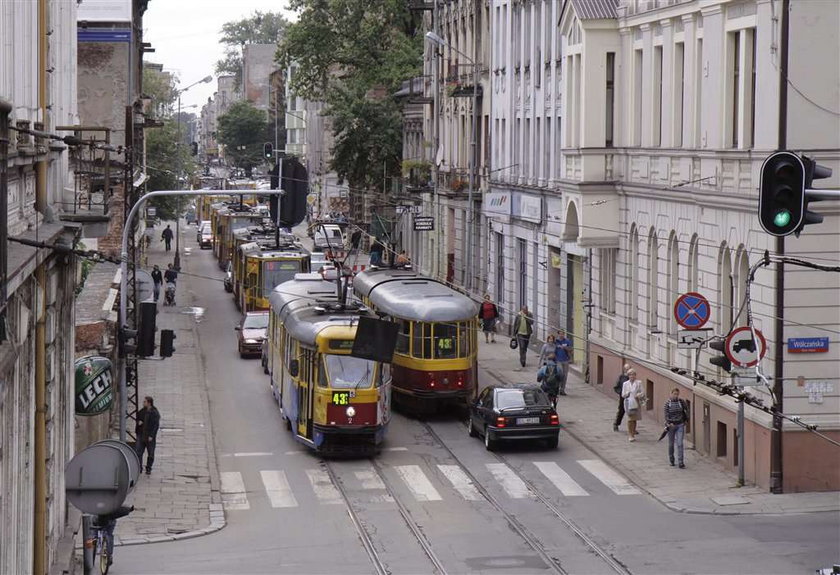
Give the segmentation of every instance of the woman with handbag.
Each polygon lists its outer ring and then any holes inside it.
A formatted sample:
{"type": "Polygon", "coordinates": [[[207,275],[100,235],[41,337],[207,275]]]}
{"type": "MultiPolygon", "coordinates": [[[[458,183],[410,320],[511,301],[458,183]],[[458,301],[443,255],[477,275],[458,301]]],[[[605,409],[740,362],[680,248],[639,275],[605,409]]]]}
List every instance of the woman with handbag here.
{"type": "Polygon", "coordinates": [[[637,422],[641,416],[641,405],[645,401],[644,392],[641,381],[636,378],[636,372],[633,368],[626,372],[628,379],[623,383],[621,396],[624,400],[625,411],[628,421],[628,433],[630,442],[634,442],[636,433],[637,422]]]}

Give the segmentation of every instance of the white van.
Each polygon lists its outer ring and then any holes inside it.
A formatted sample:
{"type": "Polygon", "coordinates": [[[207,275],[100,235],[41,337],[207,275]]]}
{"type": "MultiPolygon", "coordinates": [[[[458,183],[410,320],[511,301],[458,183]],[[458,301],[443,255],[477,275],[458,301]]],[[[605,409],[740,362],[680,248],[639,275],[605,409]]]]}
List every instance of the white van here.
{"type": "Polygon", "coordinates": [[[314,247],[316,251],[323,251],[328,249],[339,250],[344,250],[345,242],[344,234],[340,226],[333,224],[321,224],[316,227],[314,231],[314,247]]]}

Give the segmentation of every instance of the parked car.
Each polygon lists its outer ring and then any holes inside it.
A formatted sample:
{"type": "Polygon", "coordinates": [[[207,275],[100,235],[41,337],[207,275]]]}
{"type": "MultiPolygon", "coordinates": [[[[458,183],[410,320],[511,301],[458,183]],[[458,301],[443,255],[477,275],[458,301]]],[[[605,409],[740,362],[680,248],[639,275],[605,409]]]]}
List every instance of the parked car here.
{"type": "Polygon", "coordinates": [[[475,402],[470,405],[469,413],[468,430],[471,437],[483,436],[487,451],[493,451],[500,441],[544,440],[549,448],[556,448],[559,440],[559,417],[557,411],[553,408],[547,395],[536,384],[506,384],[488,386],[479,395],[475,402]]]}
{"type": "Polygon", "coordinates": [[[311,270],[314,272],[319,272],[322,267],[326,265],[329,261],[326,256],[323,252],[313,252],[310,256],[311,270]]]}
{"type": "Polygon", "coordinates": [[[229,293],[233,293],[233,283],[232,266],[232,262],[228,262],[223,282],[225,291],[229,293]]]}
{"type": "Polygon", "coordinates": [[[211,249],[213,242],[213,236],[211,226],[208,222],[207,224],[200,228],[198,239],[199,245],[201,249],[211,249]]]}
{"type": "Polygon", "coordinates": [[[206,226],[209,230],[211,227],[210,221],[202,221],[197,224],[196,235],[196,241],[200,244],[201,242],[202,232],[206,226]]]}
{"type": "Polygon", "coordinates": [[[313,239],[314,239],[314,249],[317,251],[323,251],[328,249],[337,250],[344,250],[345,238],[341,226],[334,224],[322,224],[315,228],[313,239]]]}
{"type": "Polygon", "coordinates": [[[266,339],[269,320],[269,313],[266,311],[258,311],[254,312],[247,312],[243,317],[240,324],[235,328],[238,332],[238,351],[241,357],[261,355],[262,343],[266,339]]]}

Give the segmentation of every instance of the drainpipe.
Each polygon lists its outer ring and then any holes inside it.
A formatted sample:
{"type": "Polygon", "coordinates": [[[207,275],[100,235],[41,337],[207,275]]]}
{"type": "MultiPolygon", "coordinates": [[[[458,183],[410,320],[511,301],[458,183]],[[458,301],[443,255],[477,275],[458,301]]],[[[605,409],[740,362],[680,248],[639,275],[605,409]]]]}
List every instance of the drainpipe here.
{"type": "MultiPolygon", "coordinates": [[[[37,266],[35,274],[37,285],[35,291],[36,324],[35,329],[35,385],[34,396],[35,412],[34,435],[34,508],[33,549],[33,574],[38,575],[46,573],[47,541],[47,489],[46,466],[47,453],[46,436],[46,371],[45,366],[46,328],[46,266],[42,260],[37,266]]],[[[38,102],[41,119],[45,131],[49,131],[47,111],[47,9],[47,0],[38,0],[38,102]]],[[[43,217],[47,207],[47,160],[43,156],[36,164],[36,193],[35,210],[43,217]]]]}

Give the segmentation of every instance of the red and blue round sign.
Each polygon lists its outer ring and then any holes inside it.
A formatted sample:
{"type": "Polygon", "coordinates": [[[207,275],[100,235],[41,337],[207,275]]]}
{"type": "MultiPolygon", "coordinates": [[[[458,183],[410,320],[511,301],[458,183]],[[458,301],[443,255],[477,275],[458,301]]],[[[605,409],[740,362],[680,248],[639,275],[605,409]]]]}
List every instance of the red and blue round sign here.
{"type": "Polygon", "coordinates": [[[711,309],[708,300],[702,295],[696,292],[687,292],[678,297],[674,305],[674,317],[678,324],[685,329],[692,330],[700,329],[706,324],[710,317],[710,313],[711,309]]]}

